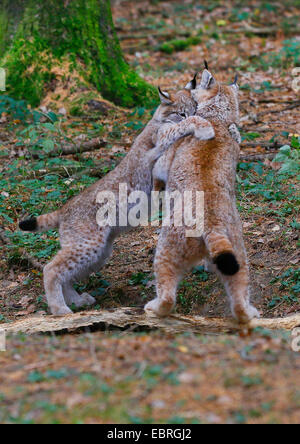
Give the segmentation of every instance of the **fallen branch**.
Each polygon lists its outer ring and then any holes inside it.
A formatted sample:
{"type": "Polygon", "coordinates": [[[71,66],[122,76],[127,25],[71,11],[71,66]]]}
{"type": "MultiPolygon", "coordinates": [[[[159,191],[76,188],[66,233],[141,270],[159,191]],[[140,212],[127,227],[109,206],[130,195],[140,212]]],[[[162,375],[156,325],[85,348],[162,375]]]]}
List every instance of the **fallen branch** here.
{"type": "Polygon", "coordinates": [[[85,142],[70,144],[64,144],[59,148],[50,152],[48,157],[55,157],[59,155],[69,155],[82,153],[87,152],[89,152],[97,149],[106,146],[106,142],[100,138],[96,138],[85,142]]]}
{"type": "MultiPolygon", "coordinates": [[[[128,328],[132,326],[137,326],[155,329],[160,329],[168,333],[174,334],[183,332],[206,333],[227,333],[240,331],[245,329],[232,320],[223,318],[206,318],[198,316],[187,316],[173,315],[167,318],[162,319],[155,316],[146,314],[143,309],[123,308],[109,311],[97,311],[83,312],[59,318],[51,316],[33,317],[7,324],[0,324],[0,328],[8,333],[20,333],[31,334],[69,330],[74,330],[82,328],[103,325],[121,328],[128,328]]],[[[246,327],[251,329],[259,327],[277,330],[281,329],[286,330],[292,330],[300,325],[300,313],[289,317],[272,319],[255,319],[246,327]]]]}
{"type": "MultiPolygon", "coordinates": [[[[283,131],[284,130],[282,129],[287,130],[290,132],[294,132],[295,130],[295,128],[291,128],[284,126],[284,127],[285,128],[281,129],[276,128],[276,129],[270,127],[266,128],[267,127],[259,127],[255,128],[255,133],[279,133],[283,131]]],[[[246,127],[242,127],[242,129],[244,133],[249,132],[253,132],[253,128],[252,127],[244,126],[246,127]]]]}
{"type": "Polygon", "coordinates": [[[274,109],[270,109],[256,114],[250,114],[249,116],[253,121],[256,124],[260,122],[262,117],[271,114],[279,114],[283,112],[289,111],[299,107],[300,105],[300,101],[295,101],[288,106],[284,108],[275,110],[274,109]]]}
{"type": "MultiPolygon", "coordinates": [[[[77,154],[94,151],[95,150],[106,146],[107,142],[99,138],[96,138],[85,142],[77,143],[63,143],[60,147],[47,153],[44,152],[46,151],[42,151],[31,153],[25,148],[25,154],[35,159],[39,158],[40,154],[46,155],[49,157],[56,157],[62,155],[70,155],[77,154]]],[[[8,153],[0,157],[2,159],[10,158],[12,153],[8,153]]],[[[23,147],[22,149],[22,155],[24,155],[23,147]]]]}
{"type": "Polygon", "coordinates": [[[243,148],[249,148],[262,147],[270,149],[277,149],[284,145],[280,142],[276,140],[273,142],[267,142],[263,141],[259,142],[243,142],[242,145],[243,148]]]}
{"type": "Polygon", "coordinates": [[[248,162],[258,161],[264,161],[267,159],[271,161],[271,160],[275,160],[274,159],[278,153],[274,153],[270,154],[264,153],[266,154],[256,154],[250,155],[252,154],[246,155],[244,155],[240,156],[240,160],[248,162]]]}
{"type": "MultiPolygon", "coordinates": [[[[22,249],[21,251],[21,255],[27,260],[29,264],[33,266],[33,268],[39,270],[39,271],[43,271],[44,266],[36,259],[29,254],[26,250],[22,249]]],[[[0,238],[2,242],[6,245],[11,245],[10,241],[9,240],[5,234],[4,231],[0,230],[0,238]]]]}
{"type": "Polygon", "coordinates": [[[227,28],[222,30],[222,33],[227,34],[234,34],[238,33],[244,34],[249,33],[257,35],[276,35],[280,32],[283,32],[284,34],[295,35],[299,34],[300,30],[300,28],[298,27],[292,27],[292,25],[289,29],[285,29],[278,27],[270,27],[260,28],[249,26],[247,26],[243,28],[227,28]]]}
{"type": "Polygon", "coordinates": [[[286,107],[282,109],[277,110],[269,109],[269,110],[258,113],[257,116],[261,117],[262,116],[270,114],[274,114],[283,112],[287,111],[292,110],[299,107],[300,105],[300,101],[296,101],[290,104],[286,107]]]}
{"type": "MultiPolygon", "coordinates": [[[[187,37],[192,37],[195,35],[185,31],[181,31],[174,29],[166,31],[161,31],[155,32],[150,28],[141,28],[140,31],[146,31],[142,33],[137,33],[136,30],[122,30],[123,34],[119,34],[120,41],[133,40],[148,40],[150,36],[158,40],[168,41],[167,42],[173,38],[187,37]]],[[[284,32],[284,34],[294,34],[296,35],[300,33],[300,27],[292,27],[288,30],[283,30],[282,28],[274,27],[270,27],[260,28],[249,26],[244,27],[236,28],[226,28],[218,29],[219,32],[223,34],[244,34],[249,33],[257,35],[275,35],[279,32],[284,32]]]]}

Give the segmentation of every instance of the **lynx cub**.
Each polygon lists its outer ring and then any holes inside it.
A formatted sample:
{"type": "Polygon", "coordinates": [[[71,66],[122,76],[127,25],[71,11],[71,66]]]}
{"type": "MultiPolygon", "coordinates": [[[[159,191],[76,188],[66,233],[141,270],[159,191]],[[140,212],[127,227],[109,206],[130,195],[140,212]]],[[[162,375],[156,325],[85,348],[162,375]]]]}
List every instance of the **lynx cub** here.
{"type": "Polygon", "coordinates": [[[191,93],[198,104],[197,115],[209,121],[213,126],[216,137],[209,141],[200,141],[190,136],[176,143],[175,150],[169,150],[166,155],[171,166],[167,179],[167,191],[171,193],[177,191],[183,193],[187,190],[204,192],[204,232],[201,238],[186,238],[185,227],[163,227],[158,244],[155,261],[155,269],[157,285],[157,298],[146,305],[145,309],[154,312],[160,316],[167,316],[175,308],[177,288],[184,274],[204,259],[207,259],[217,272],[225,287],[231,302],[232,313],[239,322],[246,323],[253,318],[259,316],[258,311],[250,304],[249,271],[247,256],[244,244],[241,220],[236,206],[235,187],[236,168],[240,150],[238,143],[232,139],[232,125],[238,124],[239,116],[238,89],[236,82],[228,87],[216,81],[209,71],[205,70],[203,74],[201,84],[191,93]]]}
{"type": "MultiPolygon", "coordinates": [[[[196,103],[191,96],[191,86],[171,96],[160,91],[161,105],[143,132],[136,140],[130,152],[117,168],[105,177],[69,201],[59,210],[52,213],[20,222],[19,227],[24,231],[45,231],[59,228],[61,249],[56,256],[44,269],[44,283],[48,304],[53,315],[63,316],[73,312],[67,307],[73,304],[77,307],[93,305],[96,299],[87,294],[79,295],[72,286],[77,281],[86,278],[94,271],[99,271],[111,255],[113,243],[117,236],[130,227],[115,227],[107,226],[100,228],[95,220],[99,206],[95,201],[99,192],[109,190],[115,194],[117,203],[119,206],[119,184],[126,184],[128,188],[128,194],[135,190],[144,191],[149,197],[152,190],[152,172],[155,161],[162,155],[161,147],[156,148],[153,139],[162,125],[168,124],[169,136],[173,144],[171,125],[180,125],[186,118],[195,114],[196,110],[196,103]]],[[[214,132],[210,124],[200,117],[200,121],[204,122],[204,136],[197,134],[202,139],[214,137],[214,132]],[[211,131],[206,131],[209,126],[211,131]]],[[[187,134],[193,134],[192,128],[187,134]]]]}

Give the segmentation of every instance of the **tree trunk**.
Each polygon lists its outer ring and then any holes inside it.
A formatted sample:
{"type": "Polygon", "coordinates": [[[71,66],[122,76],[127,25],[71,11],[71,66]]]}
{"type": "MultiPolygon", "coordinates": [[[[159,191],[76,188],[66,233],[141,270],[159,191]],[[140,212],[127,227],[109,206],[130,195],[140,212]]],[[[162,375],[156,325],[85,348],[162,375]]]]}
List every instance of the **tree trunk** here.
{"type": "Polygon", "coordinates": [[[66,77],[76,72],[87,82],[95,86],[103,97],[119,105],[129,107],[140,105],[149,105],[155,98],[155,89],[141,79],[125,61],[114,28],[109,0],[50,0],[43,2],[36,0],[26,0],[24,12],[13,41],[0,64],[7,69],[8,94],[16,98],[25,99],[33,106],[38,106],[45,94],[55,83],[56,79],[57,67],[64,71],[66,77]]]}

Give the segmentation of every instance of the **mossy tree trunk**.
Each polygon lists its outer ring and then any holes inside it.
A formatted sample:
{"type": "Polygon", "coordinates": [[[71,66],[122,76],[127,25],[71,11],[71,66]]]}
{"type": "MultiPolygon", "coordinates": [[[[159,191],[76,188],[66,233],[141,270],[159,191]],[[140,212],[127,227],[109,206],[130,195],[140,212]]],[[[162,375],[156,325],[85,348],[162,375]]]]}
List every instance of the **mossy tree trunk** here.
{"type": "Polygon", "coordinates": [[[51,70],[54,65],[68,61],[73,71],[79,70],[85,79],[96,87],[103,97],[119,105],[129,107],[153,102],[155,95],[154,89],[138,76],[134,70],[128,65],[124,59],[114,27],[111,12],[110,0],[50,0],[43,2],[36,0],[25,0],[23,15],[12,43],[0,64],[7,68],[8,93],[16,98],[26,99],[33,106],[37,106],[43,97],[48,86],[53,82],[55,75],[51,70]]]}

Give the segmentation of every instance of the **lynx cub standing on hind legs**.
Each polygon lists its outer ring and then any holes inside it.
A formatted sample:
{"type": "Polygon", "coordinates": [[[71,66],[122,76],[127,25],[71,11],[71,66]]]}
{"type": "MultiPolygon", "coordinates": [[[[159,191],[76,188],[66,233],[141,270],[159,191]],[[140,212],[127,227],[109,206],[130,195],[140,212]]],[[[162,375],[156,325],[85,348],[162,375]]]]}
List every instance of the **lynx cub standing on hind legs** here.
{"type": "Polygon", "coordinates": [[[59,228],[61,249],[56,256],[44,269],[44,283],[48,304],[53,315],[63,316],[73,312],[68,307],[74,305],[78,307],[93,305],[96,299],[87,294],[79,295],[72,286],[75,282],[86,278],[93,272],[100,270],[111,255],[114,241],[118,235],[130,228],[129,224],[125,226],[109,226],[101,227],[97,224],[96,217],[100,206],[97,202],[97,193],[109,191],[115,194],[119,214],[119,184],[127,184],[128,194],[125,198],[133,191],[144,191],[149,197],[152,190],[152,172],[155,161],[163,154],[160,147],[155,147],[153,140],[162,126],[167,123],[167,130],[164,134],[169,141],[167,145],[172,145],[175,141],[171,125],[181,125],[186,118],[191,119],[188,131],[184,130],[183,135],[194,134],[193,126],[197,120],[197,136],[205,140],[214,137],[214,131],[211,125],[200,117],[193,117],[196,111],[196,102],[192,99],[190,91],[194,84],[195,80],[185,89],[172,96],[160,91],[161,105],[143,132],[136,140],[130,152],[115,170],[68,202],[61,209],[50,214],[27,220],[20,223],[20,228],[24,231],[45,231],[59,228]],[[199,129],[203,123],[203,136],[199,129]]]}
{"type": "Polygon", "coordinates": [[[198,238],[186,238],[185,227],[163,227],[159,239],[155,260],[155,270],[157,286],[157,298],[146,305],[145,309],[154,312],[160,316],[166,316],[171,313],[175,306],[178,285],[185,273],[206,258],[213,265],[225,287],[230,300],[233,315],[241,323],[248,323],[252,318],[260,316],[258,312],[250,303],[249,267],[243,237],[242,225],[236,204],[235,187],[236,168],[240,151],[239,144],[233,139],[239,118],[238,87],[236,83],[226,86],[218,83],[207,69],[203,73],[201,84],[191,93],[198,104],[197,115],[207,119],[213,126],[216,136],[212,141],[200,141],[190,136],[179,142],[164,155],[158,163],[171,165],[168,177],[158,179],[168,180],[166,188],[169,193],[179,191],[182,195],[186,191],[204,191],[204,234],[198,238]]]}

